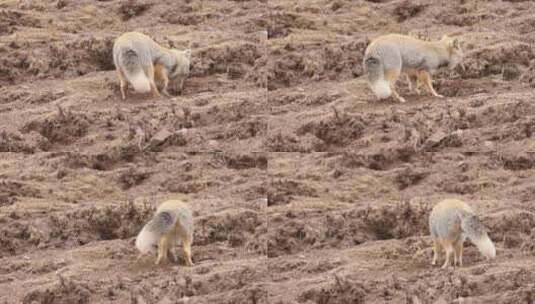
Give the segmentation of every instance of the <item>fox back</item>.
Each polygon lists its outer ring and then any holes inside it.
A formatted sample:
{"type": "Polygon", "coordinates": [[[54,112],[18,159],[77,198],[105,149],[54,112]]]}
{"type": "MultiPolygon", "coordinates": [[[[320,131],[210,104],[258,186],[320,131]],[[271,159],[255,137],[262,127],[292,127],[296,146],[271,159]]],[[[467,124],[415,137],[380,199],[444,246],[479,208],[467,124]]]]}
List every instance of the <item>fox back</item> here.
{"type": "Polygon", "coordinates": [[[167,212],[171,214],[176,220],[176,224],[180,230],[187,234],[193,234],[193,216],[191,211],[187,204],[179,200],[168,200],[161,204],[157,209],[157,213],[167,212]]]}
{"type": "Polygon", "coordinates": [[[454,68],[462,59],[463,54],[458,40],[445,35],[441,40],[431,42],[418,39],[410,36],[394,34],[379,37],[371,43],[366,50],[364,60],[374,58],[382,63],[384,69],[423,69],[428,71],[432,71],[443,66],[454,68]]]}
{"type": "Polygon", "coordinates": [[[122,66],[128,69],[138,63],[142,65],[147,65],[152,64],[152,54],[153,50],[157,45],[150,37],[138,32],[130,32],[124,34],[117,38],[114,44],[113,51],[114,62],[116,66],[122,66]]]}
{"type": "Polygon", "coordinates": [[[191,51],[192,50],[188,49],[182,51],[174,49],[172,51],[175,57],[175,66],[173,66],[170,70],[170,78],[173,79],[177,78],[179,76],[184,76],[182,77],[188,76],[190,72],[191,51]]]}
{"type": "Polygon", "coordinates": [[[433,209],[429,218],[429,226],[430,232],[433,237],[448,238],[452,238],[460,236],[461,232],[461,218],[473,214],[473,210],[464,202],[456,199],[447,199],[438,203],[433,209]]]}

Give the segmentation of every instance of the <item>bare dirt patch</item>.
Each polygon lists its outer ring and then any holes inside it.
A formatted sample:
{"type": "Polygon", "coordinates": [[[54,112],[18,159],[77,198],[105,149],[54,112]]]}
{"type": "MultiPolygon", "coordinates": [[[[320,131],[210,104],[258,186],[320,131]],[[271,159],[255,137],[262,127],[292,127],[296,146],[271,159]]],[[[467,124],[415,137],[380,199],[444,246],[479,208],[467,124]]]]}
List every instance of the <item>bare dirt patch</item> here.
{"type": "Polygon", "coordinates": [[[0,4],[0,144],[2,174],[0,178],[0,256],[2,260],[0,286],[0,302],[13,303],[163,303],[192,301],[196,303],[267,303],[267,292],[264,286],[267,224],[265,214],[267,158],[261,148],[267,129],[266,85],[266,36],[256,21],[265,13],[266,3],[259,1],[194,1],[182,3],[139,1],[98,1],[8,2],[0,4]],[[112,58],[113,41],[120,33],[131,30],[143,31],[164,46],[192,50],[191,73],[181,93],[171,89],[171,98],[154,98],[128,90],[126,102],[121,99],[118,80],[112,58]],[[196,226],[193,248],[194,267],[185,267],[180,250],[176,262],[155,268],[153,256],[138,260],[133,239],[161,201],[176,197],[189,202],[194,213],[196,226]]]}
{"type": "Polygon", "coordinates": [[[461,1],[451,2],[391,0],[245,1],[135,1],[4,1],[0,6],[0,197],[0,302],[13,303],[378,303],[532,303],[534,287],[534,255],[535,135],[533,20],[535,5],[529,1],[461,1]],[[447,34],[461,39],[466,69],[441,69],[433,76],[434,86],[443,99],[410,91],[404,77],[397,82],[398,92],[408,100],[402,104],[391,100],[377,101],[366,83],[362,61],[366,47],[376,36],[396,31],[434,41],[447,34]],[[191,72],[181,93],[171,88],[171,98],[155,98],[129,90],[123,102],[111,56],[113,41],[121,32],[141,30],[166,47],[192,50],[191,72]],[[449,196],[468,201],[487,227],[497,249],[497,259],[489,262],[467,241],[462,267],[443,270],[430,265],[432,252],[427,220],[432,205],[449,196]],[[133,239],[161,200],[180,198],[190,203],[195,219],[192,267],[185,267],[181,251],[174,262],[156,267],[153,257],[138,258],[133,239]]]}

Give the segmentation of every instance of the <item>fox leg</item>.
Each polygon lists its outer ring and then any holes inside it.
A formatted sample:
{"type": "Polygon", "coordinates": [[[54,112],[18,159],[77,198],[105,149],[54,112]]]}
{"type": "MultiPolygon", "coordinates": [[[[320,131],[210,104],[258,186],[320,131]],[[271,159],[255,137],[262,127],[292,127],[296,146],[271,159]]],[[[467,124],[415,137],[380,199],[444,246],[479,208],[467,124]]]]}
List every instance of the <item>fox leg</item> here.
{"type": "Polygon", "coordinates": [[[453,246],[454,250],[453,251],[453,263],[454,267],[457,266],[458,262],[457,248],[457,244],[455,243],[453,246]]]}
{"type": "Polygon", "coordinates": [[[459,240],[455,245],[455,264],[459,265],[457,266],[462,266],[462,262],[463,246],[463,242],[459,240]]]}
{"type": "Polygon", "coordinates": [[[144,67],[144,71],[149,79],[149,80],[151,91],[154,97],[159,97],[161,96],[155,83],[155,70],[153,65],[151,64],[148,65],[150,66],[144,67]]]}
{"type": "Polygon", "coordinates": [[[409,91],[412,91],[412,86],[411,77],[409,73],[406,73],[405,75],[407,80],[409,91]]]}
{"type": "Polygon", "coordinates": [[[395,68],[393,69],[386,70],[385,76],[389,82],[392,93],[396,99],[400,102],[405,102],[405,99],[398,94],[395,87],[396,82],[400,75],[400,70],[395,68]]]}
{"type": "Polygon", "coordinates": [[[171,97],[167,89],[169,82],[169,80],[165,72],[163,72],[162,75],[163,86],[162,91],[163,94],[168,97],[171,97]]]}
{"type": "Polygon", "coordinates": [[[117,70],[118,76],[120,80],[120,88],[123,101],[126,97],[126,91],[128,88],[128,82],[122,70],[120,68],[118,69],[117,70]]]}
{"type": "Polygon", "coordinates": [[[186,264],[188,266],[194,266],[194,264],[192,261],[191,251],[192,237],[192,236],[187,235],[183,240],[183,250],[185,258],[186,264]]]}
{"type": "Polygon", "coordinates": [[[418,74],[415,74],[415,86],[414,91],[419,95],[421,95],[420,86],[421,86],[421,82],[419,76],[418,78],[418,74]]]}
{"type": "Polygon", "coordinates": [[[183,90],[184,85],[185,77],[180,77],[178,80],[178,88],[181,95],[183,90]]]}
{"type": "Polygon", "coordinates": [[[170,241],[168,236],[166,235],[160,239],[160,240],[158,248],[158,255],[157,259],[156,264],[160,264],[162,261],[166,261],[168,260],[168,256],[167,256],[169,248],[169,245],[170,241]]]}
{"type": "Polygon", "coordinates": [[[162,86],[161,93],[166,96],[171,98],[171,96],[168,92],[167,88],[169,83],[169,79],[166,70],[160,65],[156,65],[155,68],[155,77],[157,80],[162,82],[162,86]]]}
{"type": "Polygon", "coordinates": [[[447,268],[450,264],[450,257],[454,250],[451,244],[445,244],[444,248],[445,250],[446,255],[445,262],[442,267],[443,269],[447,268]]]}
{"type": "Polygon", "coordinates": [[[438,258],[439,246],[439,242],[435,239],[433,239],[433,254],[432,265],[436,265],[436,263],[438,258]]]}
{"type": "Polygon", "coordinates": [[[415,92],[419,95],[421,95],[420,87],[421,83],[417,75],[418,74],[407,74],[407,80],[409,88],[409,91],[413,91],[412,82],[412,77],[416,77],[414,79],[415,82],[414,91],[415,92]]]}
{"type": "Polygon", "coordinates": [[[465,242],[461,242],[459,246],[459,266],[462,266],[463,264],[463,248],[464,244],[463,243],[465,242]]]}
{"type": "Polygon", "coordinates": [[[443,98],[444,96],[437,93],[434,89],[432,85],[432,80],[430,74],[426,71],[424,70],[419,72],[419,77],[421,81],[423,81],[426,87],[431,94],[437,97],[443,98]]]}

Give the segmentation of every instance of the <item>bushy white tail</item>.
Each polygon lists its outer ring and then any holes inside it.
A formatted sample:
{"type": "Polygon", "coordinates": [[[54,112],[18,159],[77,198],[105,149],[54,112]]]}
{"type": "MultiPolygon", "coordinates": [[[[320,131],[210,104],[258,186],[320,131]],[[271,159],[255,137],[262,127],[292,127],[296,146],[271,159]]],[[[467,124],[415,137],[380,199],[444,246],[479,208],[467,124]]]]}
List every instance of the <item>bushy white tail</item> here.
{"type": "Polygon", "coordinates": [[[496,256],[496,251],[495,246],[491,240],[488,236],[489,235],[486,235],[479,238],[473,239],[472,241],[477,247],[481,253],[482,254],[486,257],[490,259],[494,259],[496,256]]]}
{"type": "Polygon", "coordinates": [[[392,92],[390,86],[389,82],[384,79],[379,79],[372,82],[371,81],[370,86],[375,95],[380,99],[384,99],[390,97],[392,92]]]}
{"type": "Polygon", "coordinates": [[[127,70],[126,75],[126,76],[128,80],[132,85],[134,88],[136,92],[142,93],[146,93],[150,91],[150,83],[148,78],[144,73],[142,70],[137,70],[137,71],[129,73],[127,70]]]}
{"type": "Polygon", "coordinates": [[[364,62],[368,78],[369,83],[372,90],[377,97],[377,98],[382,99],[390,97],[392,92],[391,93],[390,83],[385,79],[384,66],[380,59],[373,57],[365,57],[364,62]]]}
{"type": "Polygon", "coordinates": [[[154,216],[143,228],[136,238],[136,246],[142,254],[155,252],[158,245],[159,240],[172,229],[175,225],[178,218],[176,211],[168,210],[159,210],[154,216]]]}
{"type": "Polygon", "coordinates": [[[155,246],[158,242],[159,241],[159,237],[156,233],[152,232],[147,229],[146,225],[137,236],[135,244],[138,250],[143,254],[150,253],[154,253],[156,249],[155,246]]]}

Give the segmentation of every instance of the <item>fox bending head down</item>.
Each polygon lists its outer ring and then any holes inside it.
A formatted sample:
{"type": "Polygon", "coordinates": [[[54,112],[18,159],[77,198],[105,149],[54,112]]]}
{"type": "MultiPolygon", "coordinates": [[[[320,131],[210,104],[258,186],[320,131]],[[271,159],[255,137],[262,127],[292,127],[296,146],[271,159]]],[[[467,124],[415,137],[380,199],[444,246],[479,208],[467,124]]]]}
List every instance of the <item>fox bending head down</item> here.
{"type": "Polygon", "coordinates": [[[450,257],[453,252],[454,255],[454,264],[462,266],[463,244],[466,238],[476,245],[480,252],[488,259],[493,259],[496,255],[496,250],[494,245],[487,233],[486,229],[470,207],[465,202],[455,199],[447,199],[438,203],[433,209],[429,218],[429,225],[431,236],[433,240],[433,256],[432,265],[436,264],[440,247],[444,248],[446,255],[445,262],[441,268],[446,268],[450,263],[450,257]]]}
{"type": "Polygon", "coordinates": [[[113,57],[120,82],[122,99],[126,99],[126,92],[129,83],[134,87],[135,91],[142,93],[152,92],[153,96],[159,97],[160,94],[156,85],[156,81],[160,82],[162,86],[162,93],[167,96],[170,96],[167,90],[170,80],[173,80],[176,84],[178,92],[182,90],[185,78],[189,75],[190,69],[191,49],[182,50],[170,49],[162,47],[149,37],[139,32],[130,32],[122,35],[116,39],[113,48],[113,57]]]}
{"type": "Polygon", "coordinates": [[[181,240],[187,266],[193,266],[191,255],[191,245],[193,241],[193,219],[192,212],[186,204],[178,200],[170,200],[164,202],[158,207],[154,216],[142,229],[137,236],[135,244],[141,255],[158,253],[157,257],[156,264],[167,261],[169,254],[169,250],[173,251],[173,256],[177,256],[174,253],[174,248],[181,240]]]}
{"type": "Polygon", "coordinates": [[[419,82],[423,83],[428,91],[435,96],[440,97],[444,96],[437,94],[432,85],[432,81],[431,76],[438,68],[446,66],[452,69],[462,63],[463,55],[459,40],[445,35],[441,40],[431,42],[418,39],[410,36],[395,34],[380,36],[369,44],[365,52],[363,62],[371,88],[375,95],[380,99],[389,98],[392,94],[399,102],[405,102],[405,99],[396,92],[395,84],[401,73],[410,73],[417,76],[419,82]]]}

